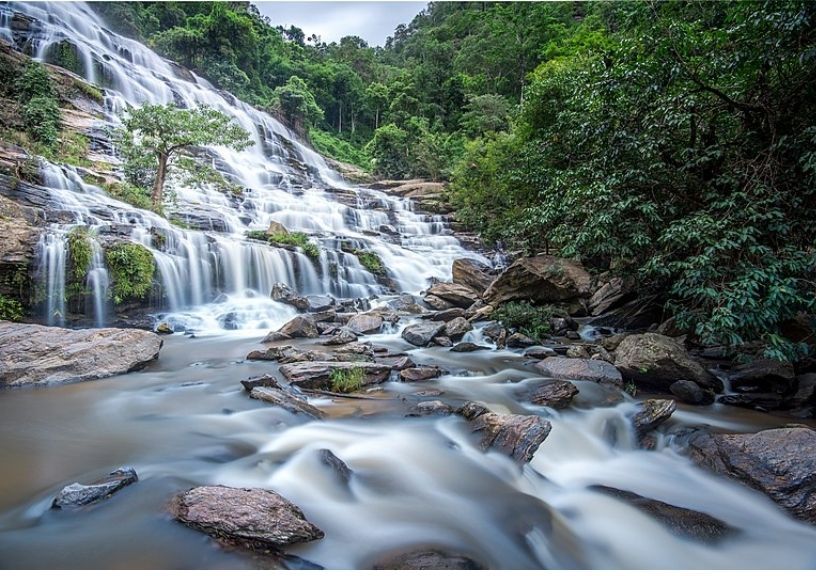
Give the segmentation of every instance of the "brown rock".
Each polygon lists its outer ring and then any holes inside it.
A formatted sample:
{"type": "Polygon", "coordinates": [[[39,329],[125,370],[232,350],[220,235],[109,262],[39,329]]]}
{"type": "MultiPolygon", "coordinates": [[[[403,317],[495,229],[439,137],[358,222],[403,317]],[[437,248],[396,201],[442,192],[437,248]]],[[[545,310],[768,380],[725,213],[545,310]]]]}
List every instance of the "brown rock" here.
{"type": "Polygon", "coordinates": [[[431,341],[445,329],[446,324],[443,322],[421,321],[421,322],[407,326],[403,330],[401,334],[402,338],[415,346],[423,347],[428,345],[431,341]]]}
{"type": "Polygon", "coordinates": [[[442,282],[432,285],[427,291],[427,295],[434,296],[449,303],[448,307],[455,307],[468,308],[479,298],[479,294],[469,287],[453,283],[442,282]]]}
{"type": "Polygon", "coordinates": [[[374,562],[372,568],[376,570],[479,570],[485,568],[474,560],[455,552],[430,548],[411,551],[389,555],[374,562]]]}
{"type": "Polygon", "coordinates": [[[462,285],[472,289],[475,293],[482,294],[487,289],[495,278],[490,274],[491,268],[487,265],[483,264],[475,259],[463,258],[454,261],[452,267],[452,278],[454,283],[462,285]]]}
{"type": "Polygon", "coordinates": [[[441,374],[441,370],[436,366],[417,366],[412,368],[407,368],[400,371],[400,379],[404,381],[420,381],[427,380],[439,377],[441,374]]]}
{"type": "Polygon", "coordinates": [[[568,407],[579,391],[573,384],[567,381],[559,380],[547,380],[538,385],[531,395],[531,403],[546,406],[556,409],[564,409],[568,407]]]}
{"type": "Polygon", "coordinates": [[[502,415],[494,413],[482,405],[474,402],[468,402],[456,412],[468,420],[473,431],[482,435],[481,447],[485,450],[494,448],[506,454],[521,464],[529,462],[542,442],[546,439],[551,430],[550,422],[538,416],[532,415],[525,416],[519,415],[502,415]]]}
{"type": "Polygon", "coordinates": [[[377,314],[358,314],[351,318],[346,325],[346,328],[354,333],[365,334],[379,333],[381,331],[383,323],[383,317],[377,314]]]}
{"type": "Polygon", "coordinates": [[[291,338],[315,338],[319,336],[319,332],[317,328],[315,319],[310,315],[298,315],[278,329],[277,332],[285,335],[291,338]]]}
{"type": "Polygon", "coordinates": [[[690,358],[684,346],[672,338],[654,333],[628,335],[617,348],[615,365],[624,376],[649,388],[667,392],[671,384],[679,380],[690,380],[709,390],[721,391],[722,383],[708,372],[697,362],[690,358]]]}
{"type": "Polygon", "coordinates": [[[495,306],[504,302],[516,300],[528,300],[538,304],[573,301],[590,296],[591,284],[590,275],[579,263],[569,260],[544,255],[527,258],[519,258],[494,281],[485,292],[483,299],[488,303],[495,306]]]}
{"type": "Polygon", "coordinates": [[[363,374],[363,386],[378,384],[386,380],[390,376],[391,367],[386,365],[366,362],[332,362],[319,361],[315,362],[303,362],[281,366],[280,371],[289,382],[303,388],[316,389],[330,389],[332,385],[331,374],[335,371],[351,371],[360,370],[363,374]]]}
{"type": "Polygon", "coordinates": [[[304,399],[300,398],[291,392],[281,387],[254,387],[250,393],[250,397],[259,400],[278,406],[294,414],[304,414],[317,419],[324,418],[324,413],[320,410],[311,405],[304,399]]]}
{"type": "Polygon", "coordinates": [[[461,340],[467,332],[469,332],[473,327],[464,317],[457,317],[447,322],[445,326],[444,333],[446,335],[454,342],[461,340]]]}
{"type": "Polygon", "coordinates": [[[647,399],[642,402],[638,411],[632,416],[631,420],[637,436],[641,438],[647,433],[655,429],[662,423],[671,417],[676,408],[676,404],[674,400],[659,399],[647,399]]]}

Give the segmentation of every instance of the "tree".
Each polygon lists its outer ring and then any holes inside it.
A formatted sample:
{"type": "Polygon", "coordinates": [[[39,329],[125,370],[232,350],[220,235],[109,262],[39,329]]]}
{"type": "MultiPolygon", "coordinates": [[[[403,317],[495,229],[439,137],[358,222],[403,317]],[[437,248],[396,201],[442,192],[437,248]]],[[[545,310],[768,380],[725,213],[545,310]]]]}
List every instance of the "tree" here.
{"type": "Polygon", "coordinates": [[[252,144],[249,132],[233,122],[228,115],[207,106],[191,109],[181,109],[171,105],[147,105],[129,110],[123,121],[123,126],[115,132],[114,138],[125,161],[125,172],[131,182],[137,185],[151,185],[151,199],[154,209],[160,209],[163,202],[165,183],[170,169],[175,165],[181,170],[188,173],[196,170],[197,164],[190,162],[176,162],[183,152],[190,152],[195,146],[226,146],[240,151],[252,144]]]}
{"type": "Polygon", "coordinates": [[[295,131],[301,134],[305,134],[308,128],[323,118],[323,111],[317,104],[313,95],[305,81],[297,76],[291,76],[286,84],[275,89],[272,98],[273,102],[272,106],[295,131]]]}

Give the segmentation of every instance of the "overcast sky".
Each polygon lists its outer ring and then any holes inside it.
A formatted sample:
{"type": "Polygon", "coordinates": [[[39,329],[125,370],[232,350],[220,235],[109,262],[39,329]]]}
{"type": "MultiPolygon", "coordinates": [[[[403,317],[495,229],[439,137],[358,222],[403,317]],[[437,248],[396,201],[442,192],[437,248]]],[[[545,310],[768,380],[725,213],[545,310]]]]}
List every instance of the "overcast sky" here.
{"type": "Polygon", "coordinates": [[[392,35],[396,26],[401,23],[409,23],[415,15],[425,8],[426,2],[401,1],[393,2],[326,2],[322,1],[284,2],[262,2],[255,2],[261,13],[269,17],[273,25],[294,25],[302,29],[307,36],[317,33],[325,43],[337,41],[344,36],[355,35],[364,39],[372,46],[382,46],[388,36],[392,35]]]}

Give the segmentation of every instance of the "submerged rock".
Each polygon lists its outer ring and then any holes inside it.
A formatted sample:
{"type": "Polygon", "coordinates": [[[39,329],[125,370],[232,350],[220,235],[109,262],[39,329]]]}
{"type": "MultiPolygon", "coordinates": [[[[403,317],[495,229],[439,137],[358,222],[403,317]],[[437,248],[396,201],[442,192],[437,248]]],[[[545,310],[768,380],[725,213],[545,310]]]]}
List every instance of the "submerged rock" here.
{"type": "Polygon", "coordinates": [[[453,346],[449,351],[460,353],[471,352],[479,350],[490,350],[490,348],[483,346],[470,342],[460,342],[453,346]]]}
{"type": "Polygon", "coordinates": [[[275,549],[285,546],[324,538],[324,533],[307,519],[299,508],[272,490],[252,488],[233,488],[222,486],[206,486],[191,489],[174,497],[169,508],[176,519],[185,524],[219,539],[245,541],[253,545],[261,545],[275,549]]]}
{"type": "Polygon", "coordinates": [[[539,384],[532,393],[530,400],[533,404],[547,406],[556,409],[563,409],[568,407],[579,391],[575,385],[567,381],[561,380],[546,380],[539,384]]]}
{"type": "Polygon", "coordinates": [[[321,463],[333,470],[344,484],[348,484],[353,473],[346,463],[338,457],[329,449],[320,449],[318,453],[321,463]]]}
{"type": "Polygon", "coordinates": [[[76,483],[65,486],[51,504],[53,508],[76,508],[92,504],[107,498],[123,488],[138,481],[138,477],[134,469],[130,467],[124,467],[113,471],[106,477],[93,484],[87,485],[76,483]]]}
{"type": "Polygon", "coordinates": [[[659,399],[647,399],[642,402],[637,412],[631,418],[631,420],[637,436],[642,437],[647,433],[655,429],[662,423],[672,416],[676,408],[676,404],[674,400],[659,399]]]}
{"type": "Polygon", "coordinates": [[[480,570],[485,568],[476,561],[468,557],[455,552],[442,550],[434,548],[429,548],[397,553],[391,553],[375,561],[372,565],[372,569],[379,570],[480,570]]]}
{"type": "Polygon", "coordinates": [[[456,411],[469,421],[472,431],[482,435],[481,446],[484,450],[494,448],[506,454],[521,464],[529,462],[542,442],[546,439],[552,429],[549,421],[539,416],[533,415],[524,416],[512,414],[508,415],[496,414],[483,405],[475,402],[468,402],[456,411]]]}
{"type": "Polygon", "coordinates": [[[76,330],[0,321],[0,388],[33,385],[56,385],[108,377],[141,369],[158,357],[163,341],[157,334],[144,330],[111,328],[76,330]]]}
{"type": "Polygon", "coordinates": [[[423,347],[431,343],[431,341],[445,329],[446,322],[422,321],[419,323],[407,326],[403,330],[401,334],[402,338],[414,346],[423,347]]]}
{"type": "Polygon", "coordinates": [[[543,375],[556,379],[569,380],[588,381],[618,385],[622,385],[622,377],[619,371],[610,363],[600,360],[556,357],[549,357],[534,365],[543,375]]]}
{"type": "Polygon", "coordinates": [[[280,369],[281,373],[293,384],[310,389],[330,389],[332,385],[332,373],[346,374],[353,373],[360,374],[360,386],[368,386],[380,383],[388,379],[391,369],[389,365],[365,362],[330,362],[319,361],[315,362],[303,362],[283,365],[280,369]]]}
{"type": "Polygon", "coordinates": [[[707,389],[721,391],[722,383],[689,356],[684,346],[674,339],[660,334],[652,333],[628,335],[618,346],[615,353],[616,357],[615,365],[623,375],[638,384],[661,391],[667,391],[672,384],[679,380],[690,380],[707,389]]]}
{"type": "Polygon", "coordinates": [[[278,406],[294,414],[304,414],[317,419],[322,419],[325,414],[320,410],[311,405],[304,399],[300,398],[293,393],[281,387],[254,387],[250,393],[250,397],[259,400],[278,406]]]}

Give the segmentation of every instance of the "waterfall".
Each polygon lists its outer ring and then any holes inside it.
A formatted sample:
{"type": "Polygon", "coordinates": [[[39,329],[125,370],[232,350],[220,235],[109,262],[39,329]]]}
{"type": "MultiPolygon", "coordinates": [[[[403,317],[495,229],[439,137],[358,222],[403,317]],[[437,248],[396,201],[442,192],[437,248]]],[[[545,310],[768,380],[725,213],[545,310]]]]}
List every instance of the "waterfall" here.
{"type": "MultiPolygon", "coordinates": [[[[278,120],[219,90],[193,73],[184,71],[137,42],[109,31],[105,23],[84,3],[41,3],[0,4],[0,36],[39,60],[49,57],[51,44],[68,41],[75,45],[83,61],[84,78],[104,85],[104,116],[98,127],[115,126],[128,105],[176,103],[185,107],[208,105],[230,116],[253,136],[253,145],[241,152],[221,147],[207,147],[206,154],[212,165],[241,192],[228,194],[209,185],[198,187],[177,186],[175,202],[168,210],[169,219],[112,198],[105,190],[87,181],[76,168],[41,161],[42,176],[48,196],[45,207],[50,220],[93,226],[99,234],[99,259],[88,279],[97,324],[111,319],[98,295],[105,294],[104,246],[124,240],[143,244],[154,256],[160,289],[159,310],[172,315],[182,324],[216,327],[218,317],[247,318],[252,326],[272,324],[295,314],[292,308],[269,301],[270,286],[281,281],[303,294],[330,294],[340,298],[367,298],[395,290],[415,293],[425,288],[430,278],[449,279],[453,260],[460,257],[485,258],[461,247],[443,218],[415,213],[412,201],[347,183],[278,120]],[[266,230],[273,221],[292,231],[306,233],[320,248],[320,257],[313,260],[301,252],[247,239],[247,231],[266,230]],[[376,253],[387,271],[389,281],[383,284],[351,251],[376,253]],[[10,29],[13,15],[18,12],[32,19],[24,39],[10,29]]],[[[64,297],[56,280],[47,286],[50,313],[64,313],[57,300],[64,297]]],[[[58,260],[58,244],[44,237],[41,256],[58,260]]],[[[41,262],[41,266],[53,271],[51,263],[41,262]]]]}
{"type": "Polygon", "coordinates": [[[94,317],[96,326],[101,327],[105,325],[107,302],[107,297],[109,285],[109,277],[104,260],[104,254],[101,246],[97,240],[92,238],[90,240],[92,257],[90,269],[87,278],[87,286],[93,303],[94,317]]]}
{"type": "Polygon", "coordinates": [[[65,324],[65,282],[66,240],[64,230],[54,229],[47,232],[41,237],[37,251],[40,268],[39,276],[40,282],[45,288],[45,319],[47,324],[61,326],[65,324]]]}

